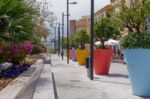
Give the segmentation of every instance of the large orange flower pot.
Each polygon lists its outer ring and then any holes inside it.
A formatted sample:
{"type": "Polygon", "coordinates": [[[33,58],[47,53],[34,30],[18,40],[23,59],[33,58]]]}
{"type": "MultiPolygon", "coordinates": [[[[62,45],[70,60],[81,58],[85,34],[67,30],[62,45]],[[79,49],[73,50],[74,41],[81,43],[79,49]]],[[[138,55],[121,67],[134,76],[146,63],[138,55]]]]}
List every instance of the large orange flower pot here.
{"type": "Polygon", "coordinates": [[[90,53],[89,50],[82,50],[78,49],[77,51],[76,49],[76,53],[78,64],[81,65],[85,65],[86,61],[86,57],[88,57],[90,53]]]}
{"type": "Polygon", "coordinates": [[[98,49],[94,50],[94,64],[95,74],[100,75],[107,75],[109,73],[110,65],[112,59],[112,55],[113,51],[112,49],[98,49]]]}

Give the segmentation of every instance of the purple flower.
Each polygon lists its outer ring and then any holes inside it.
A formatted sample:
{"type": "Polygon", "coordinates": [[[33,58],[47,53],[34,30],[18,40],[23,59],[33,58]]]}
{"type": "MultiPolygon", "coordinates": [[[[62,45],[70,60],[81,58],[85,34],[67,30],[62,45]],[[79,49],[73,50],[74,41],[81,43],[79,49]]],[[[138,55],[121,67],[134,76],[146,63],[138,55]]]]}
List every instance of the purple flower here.
{"type": "Polygon", "coordinates": [[[30,52],[32,52],[33,47],[31,42],[27,41],[24,43],[24,49],[30,52]]]}

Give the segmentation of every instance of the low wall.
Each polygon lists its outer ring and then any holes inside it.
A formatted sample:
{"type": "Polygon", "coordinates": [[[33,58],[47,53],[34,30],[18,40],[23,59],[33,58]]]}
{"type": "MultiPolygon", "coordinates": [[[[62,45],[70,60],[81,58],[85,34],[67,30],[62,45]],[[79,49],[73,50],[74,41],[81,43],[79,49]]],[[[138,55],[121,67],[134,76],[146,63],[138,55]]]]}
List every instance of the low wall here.
{"type": "Polygon", "coordinates": [[[43,61],[44,60],[40,59],[36,61],[28,70],[23,73],[9,84],[8,86],[1,91],[0,92],[0,99],[32,99],[34,91],[40,76],[42,70],[44,65],[43,62],[43,61]]]}

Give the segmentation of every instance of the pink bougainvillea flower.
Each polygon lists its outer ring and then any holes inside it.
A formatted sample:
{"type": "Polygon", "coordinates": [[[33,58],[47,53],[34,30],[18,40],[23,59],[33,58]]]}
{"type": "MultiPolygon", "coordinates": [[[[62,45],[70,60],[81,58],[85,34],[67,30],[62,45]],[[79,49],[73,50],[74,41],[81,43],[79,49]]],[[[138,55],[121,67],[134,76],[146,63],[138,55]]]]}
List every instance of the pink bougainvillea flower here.
{"type": "Polygon", "coordinates": [[[31,42],[27,41],[25,42],[24,43],[24,49],[28,51],[28,52],[32,52],[33,46],[31,42]]]}

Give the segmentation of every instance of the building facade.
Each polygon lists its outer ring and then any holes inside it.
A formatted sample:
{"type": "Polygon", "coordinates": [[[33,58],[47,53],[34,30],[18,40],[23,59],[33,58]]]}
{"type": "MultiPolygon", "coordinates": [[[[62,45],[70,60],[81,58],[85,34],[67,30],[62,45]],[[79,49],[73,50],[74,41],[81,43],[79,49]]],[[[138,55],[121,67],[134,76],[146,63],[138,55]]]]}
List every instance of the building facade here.
{"type": "MultiPolygon", "coordinates": [[[[77,33],[81,30],[84,30],[88,33],[86,34],[90,34],[90,15],[88,16],[82,16],[81,19],[77,20],[78,21],[72,20],[70,22],[70,32],[71,34],[76,33],[77,33]]],[[[97,11],[96,11],[94,15],[95,15],[95,20],[99,20],[103,17],[110,16],[110,18],[113,13],[114,9],[114,8],[111,4],[109,5],[107,5],[101,9],[97,11]]]]}
{"type": "Polygon", "coordinates": [[[95,16],[95,20],[97,20],[97,21],[104,17],[111,17],[113,15],[114,7],[114,6],[110,4],[108,5],[107,5],[101,9],[96,12],[94,18],[95,16]]]}
{"type": "Polygon", "coordinates": [[[76,20],[70,20],[70,33],[72,36],[75,32],[76,34],[76,20]]]}
{"type": "Polygon", "coordinates": [[[81,19],[77,20],[76,23],[76,32],[79,32],[80,30],[84,30],[88,33],[86,34],[90,34],[90,16],[82,16],[81,19]]]}

